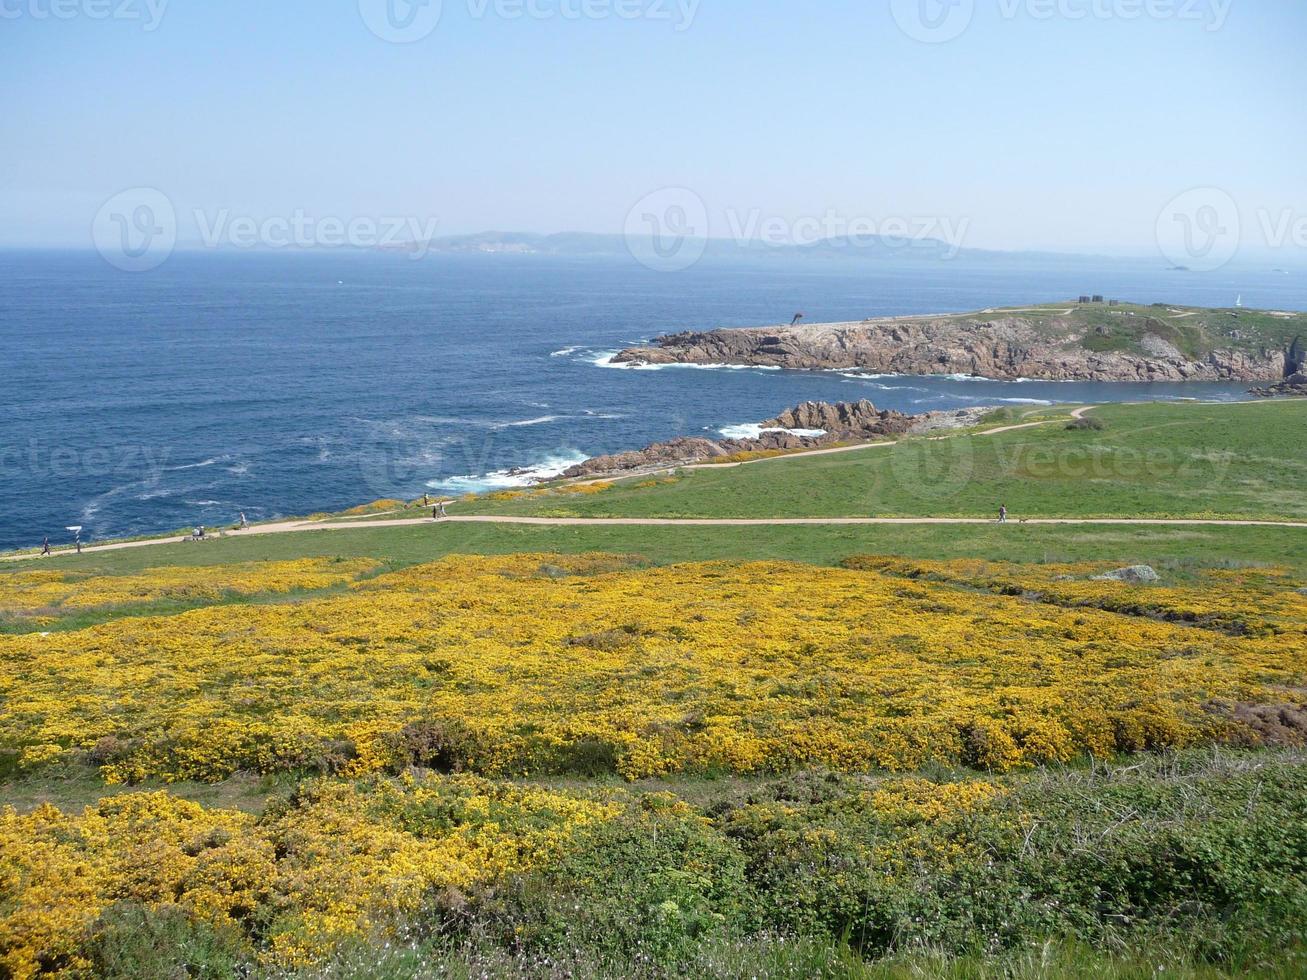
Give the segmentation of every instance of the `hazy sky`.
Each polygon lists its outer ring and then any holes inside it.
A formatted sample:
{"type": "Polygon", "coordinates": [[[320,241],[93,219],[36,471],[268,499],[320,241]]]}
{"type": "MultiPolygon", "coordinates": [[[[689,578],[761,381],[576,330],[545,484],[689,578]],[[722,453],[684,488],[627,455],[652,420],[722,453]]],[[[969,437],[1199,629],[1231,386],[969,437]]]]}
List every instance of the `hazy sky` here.
{"type": "Polygon", "coordinates": [[[107,199],[132,188],[156,188],[176,207],[183,240],[196,235],[196,211],[210,227],[232,218],[407,219],[445,235],[487,229],[622,232],[637,201],[664,187],[685,188],[705,204],[710,232],[719,237],[801,228],[882,228],[890,220],[964,230],[966,246],[1155,252],[1159,219],[1176,196],[1193,188],[1215,188],[1184,200],[1200,224],[1234,202],[1246,246],[1307,233],[1307,5],[1294,0],[451,0],[411,8],[400,0],[0,0],[0,243],[89,245],[91,224],[107,199]]]}

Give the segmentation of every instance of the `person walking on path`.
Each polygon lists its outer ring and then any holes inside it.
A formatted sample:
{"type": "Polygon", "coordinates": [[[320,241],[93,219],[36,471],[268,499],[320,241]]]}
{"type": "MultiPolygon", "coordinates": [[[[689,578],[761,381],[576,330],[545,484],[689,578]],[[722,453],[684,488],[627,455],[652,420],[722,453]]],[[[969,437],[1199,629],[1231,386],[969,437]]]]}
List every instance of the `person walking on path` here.
{"type": "Polygon", "coordinates": [[[242,530],[246,530],[249,526],[245,512],[241,511],[239,515],[239,528],[242,530]]]}
{"type": "Polygon", "coordinates": [[[51,548],[48,536],[44,536],[41,554],[43,556],[49,556],[51,553],[51,548]]]}
{"type": "Polygon", "coordinates": [[[445,518],[447,515],[445,502],[442,500],[437,503],[432,512],[433,519],[438,520],[445,518]]]}
{"type": "Polygon", "coordinates": [[[1008,512],[1005,504],[1000,506],[999,511],[999,523],[1008,523],[1008,512]]]}

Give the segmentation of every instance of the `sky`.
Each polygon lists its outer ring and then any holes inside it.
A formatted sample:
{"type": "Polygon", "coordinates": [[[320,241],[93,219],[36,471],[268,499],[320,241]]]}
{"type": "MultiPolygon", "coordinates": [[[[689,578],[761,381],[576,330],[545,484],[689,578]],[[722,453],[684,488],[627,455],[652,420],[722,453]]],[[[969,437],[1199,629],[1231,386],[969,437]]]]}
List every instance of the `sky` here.
{"type": "Polygon", "coordinates": [[[1307,260],[1307,4],[1279,0],[425,0],[100,0],[0,0],[0,245],[87,247],[109,201],[156,193],[175,211],[179,239],[219,244],[283,233],[318,241],[338,223],[400,238],[487,230],[622,232],[652,215],[716,236],[792,239],[845,230],[952,236],[965,247],[1156,254],[1161,236],[1220,232],[1251,248],[1307,260]]]}

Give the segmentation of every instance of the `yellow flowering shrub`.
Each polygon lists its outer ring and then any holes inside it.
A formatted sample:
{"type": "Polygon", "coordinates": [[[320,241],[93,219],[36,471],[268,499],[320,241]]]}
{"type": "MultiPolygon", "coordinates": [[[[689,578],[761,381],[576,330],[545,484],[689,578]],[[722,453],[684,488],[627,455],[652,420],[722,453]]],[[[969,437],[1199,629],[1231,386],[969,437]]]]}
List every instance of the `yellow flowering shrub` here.
{"type": "Polygon", "coordinates": [[[0,809],[0,974],[22,980],[40,973],[73,974],[89,966],[78,953],[90,927],[103,909],[117,900],[155,906],[176,901],[202,918],[218,921],[241,915],[265,899],[264,890],[272,869],[273,852],[266,842],[248,837],[254,818],[235,812],[212,810],[161,793],[123,795],[102,801],[79,816],[66,816],[47,804],[24,816],[10,808],[0,809]]]}
{"type": "Polygon", "coordinates": [[[845,560],[846,567],[878,571],[901,576],[971,586],[1070,607],[1093,607],[1126,614],[1151,616],[1244,634],[1303,634],[1307,627],[1307,595],[1299,591],[1288,571],[1276,568],[1218,569],[1203,572],[1198,582],[1192,585],[1138,584],[1094,578],[1118,566],[1101,563],[1027,565],[979,560],[932,561],[894,558],[860,557],[845,560]]]}
{"type": "Polygon", "coordinates": [[[571,495],[593,495],[605,492],[613,487],[614,483],[611,480],[566,485],[557,489],[557,493],[571,495]]]}
{"type": "Polygon", "coordinates": [[[341,516],[364,516],[404,509],[409,506],[408,502],[397,499],[389,498],[374,501],[353,507],[341,512],[341,516]]]}
{"type": "Polygon", "coordinates": [[[95,761],[109,780],[221,779],[236,771],[318,770],[358,774],[412,765],[489,774],[618,772],[629,779],[688,770],[781,771],[816,764],[844,770],[913,769],[930,760],[958,761],[998,771],[1051,761],[1243,736],[1237,720],[1211,705],[1273,705],[1295,700],[1307,674],[1305,647],[1282,634],[1240,636],[1094,608],[1073,608],[891,574],[778,562],[715,562],[636,570],[609,556],[455,557],[371,579],[343,595],[290,604],[208,608],[169,617],[144,617],[51,636],[0,637],[0,748],[31,769],[72,757],[95,761]]]}
{"type": "Polygon", "coordinates": [[[0,574],[0,613],[19,613],[36,609],[68,610],[132,605],[165,600],[215,600],[228,595],[236,596],[320,589],[346,583],[379,567],[379,563],[370,559],[339,560],[323,558],[308,558],[299,560],[190,567],[177,566],[148,569],[137,574],[118,576],[98,576],[43,570],[0,574]]]}
{"type": "Polygon", "coordinates": [[[0,811],[0,974],[22,980],[41,972],[73,974],[87,967],[79,952],[101,912],[115,902],[131,901],[153,909],[176,904],[197,920],[244,931],[257,914],[268,960],[285,967],[309,963],[328,954],[334,943],[351,936],[393,934],[435,891],[466,889],[524,871],[559,854],[576,830],[617,815],[622,806],[468,777],[423,776],[356,784],[325,782],[304,786],[294,801],[259,818],[233,811],[205,808],[164,793],[126,794],[106,799],[73,817],[47,805],[22,816],[10,808],[0,811]]]}

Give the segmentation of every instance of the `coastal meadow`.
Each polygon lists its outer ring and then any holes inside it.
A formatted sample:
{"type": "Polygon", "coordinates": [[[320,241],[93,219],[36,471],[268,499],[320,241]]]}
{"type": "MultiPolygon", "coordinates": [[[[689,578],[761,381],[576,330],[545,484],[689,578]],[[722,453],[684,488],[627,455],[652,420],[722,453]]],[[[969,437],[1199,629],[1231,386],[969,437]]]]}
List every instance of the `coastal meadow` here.
{"type": "Polygon", "coordinates": [[[1292,937],[1307,919],[1302,690],[1307,606],[1291,575],[1273,567],[1213,570],[1184,588],[1100,580],[1105,563],[1044,565],[854,557],[837,569],[783,561],[715,561],[653,566],[636,554],[536,554],[446,558],[393,571],[371,560],[308,559],[98,576],[40,570],[0,576],[7,610],[110,609],[114,619],[53,630],[20,619],[0,644],[0,778],[24,804],[0,810],[0,976],[163,975],[180,964],[205,976],[326,976],[378,970],[436,977],[442,964],[482,964],[485,975],[833,975],[809,962],[845,945],[865,957],[1013,956],[1051,938],[1180,964],[1194,953],[1228,964],[1296,963],[1292,937]],[[243,781],[261,786],[262,800],[221,795],[243,781]],[[82,806],[57,802],[72,785],[89,794],[82,806]],[[201,606],[159,611],[161,597],[201,606]]]}

